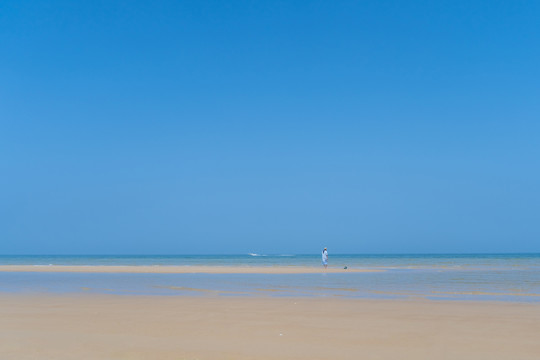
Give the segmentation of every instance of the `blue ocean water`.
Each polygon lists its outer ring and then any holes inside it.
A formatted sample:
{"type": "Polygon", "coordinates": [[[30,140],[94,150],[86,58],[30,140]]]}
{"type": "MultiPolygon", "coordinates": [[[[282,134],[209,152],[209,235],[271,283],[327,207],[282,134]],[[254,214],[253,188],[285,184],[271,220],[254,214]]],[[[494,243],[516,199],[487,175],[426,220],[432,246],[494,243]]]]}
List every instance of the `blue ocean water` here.
{"type": "MultiPolygon", "coordinates": [[[[161,265],[175,265],[186,266],[209,265],[236,266],[316,266],[320,264],[321,258],[320,254],[300,255],[285,254],[279,255],[253,254],[243,254],[239,255],[0,255],[0,265],[161,265]]],[[[351,255],[329,254],[329,264],[332,268],[346,266],[354,268],[497,268],[540,268],[540,254],[381,254],[369,255],[359,254],[351,255]]]]}
{"type": "MultiPolygon", "coordinates": [[[[531,302],[540,302],[540,254],[378,255],[329,255],[330,267],[372,269],[381,271],[308,274],[152,274],[88,273],[0,272],[0,292],[50,293],[98,293],[154,295],[257,296],[298,296],[372,298],[417,298],[461,300],[489,300],[531,302]]],[[[190,266],[203,265],[248,266],[320,266],[320,255],[253,255],[184,256],[0,256],[0,265],[156,265],[169,265],[190,266]]]]}

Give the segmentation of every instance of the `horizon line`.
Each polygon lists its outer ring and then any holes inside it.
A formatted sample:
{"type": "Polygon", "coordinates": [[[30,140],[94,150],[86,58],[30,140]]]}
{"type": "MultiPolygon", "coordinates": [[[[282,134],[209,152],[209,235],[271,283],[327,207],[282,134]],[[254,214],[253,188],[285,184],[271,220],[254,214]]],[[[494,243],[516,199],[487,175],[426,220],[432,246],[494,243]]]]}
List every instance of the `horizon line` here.
{"type": "MultiPolygon", "coordinates": [[[[261,256],[318,256],[318,253],[293,253],[289,254],[285,253],[209,253],[205,254],[201,253],[172,254],[154,253],[91,253],[87,254],[79,253],[68,253],[64,254],[44,253],[38,254],[21,253],[17,254],[0,254],[0,256],[6,257],[9,256],[169,256],[173,257],[180,256],[250,256],[254,257],[261,256]]],[[[444,255],[540,255],[540,252],[536,251],[530,252],[424,252],[401,253],[397,252],[379,253],[332,253],[333,256],[349,256],[353,255],[370,256],[395,255],[404,256],[433,255],[431,256],[444,255]]]]}

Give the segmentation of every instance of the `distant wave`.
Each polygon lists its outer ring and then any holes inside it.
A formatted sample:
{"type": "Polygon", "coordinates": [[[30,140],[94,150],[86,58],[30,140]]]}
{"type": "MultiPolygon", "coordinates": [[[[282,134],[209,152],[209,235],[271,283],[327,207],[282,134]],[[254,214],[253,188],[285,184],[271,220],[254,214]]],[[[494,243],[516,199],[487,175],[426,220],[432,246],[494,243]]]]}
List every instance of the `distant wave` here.
{"type": "Polygon", "coordinates": [[[275,257],[294,257],[295,255],[290,254],[286,254],[270,255],[262,254],[252,253],[247,254],[250,256],[259,257],[264,257],[268,256],[275,257]]]}

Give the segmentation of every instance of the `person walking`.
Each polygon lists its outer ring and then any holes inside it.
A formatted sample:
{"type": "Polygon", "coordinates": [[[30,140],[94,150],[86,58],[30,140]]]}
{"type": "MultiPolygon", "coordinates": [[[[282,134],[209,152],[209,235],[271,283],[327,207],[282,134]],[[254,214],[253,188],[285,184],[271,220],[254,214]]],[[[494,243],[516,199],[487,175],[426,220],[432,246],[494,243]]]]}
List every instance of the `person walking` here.
{"type": "Polygon", "coordinates": [[[322,252],[322,264],[326,270],[327,266],[328,256],[327,249],[326,246],[322,252]]]}

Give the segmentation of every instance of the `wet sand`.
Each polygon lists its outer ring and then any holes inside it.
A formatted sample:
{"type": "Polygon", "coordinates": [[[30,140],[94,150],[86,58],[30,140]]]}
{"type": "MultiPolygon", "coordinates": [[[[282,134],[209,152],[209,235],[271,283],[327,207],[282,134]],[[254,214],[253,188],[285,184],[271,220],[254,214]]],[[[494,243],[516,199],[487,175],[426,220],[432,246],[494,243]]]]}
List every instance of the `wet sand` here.
{"type": "Polygon", "coordinates": [[[91,295],[42,295],[0,294],[0,359],[239,359],[458,359],[540,359],[540,304],[513,303],[410,300],[378,300],[331,298],[311,298],[147,296],[91,295]]]}
{"type": "Polygon", "coordinates": [[[322,273],[370,272],[376,272],[384,270],[368,269],[346,269],[335,267],[329,267],[325,269],[322,267],[292,266],[138,266],[126,266],[92,265],[91,266],[79,265],[70,266],[66,265],[0,265],[0,272],[68,272],[101,273],[186,273],[191,274],[195,273],[218,274],[299,274],[322,273]]]}

